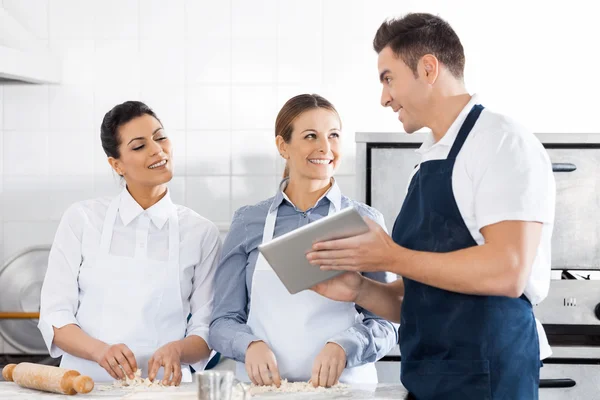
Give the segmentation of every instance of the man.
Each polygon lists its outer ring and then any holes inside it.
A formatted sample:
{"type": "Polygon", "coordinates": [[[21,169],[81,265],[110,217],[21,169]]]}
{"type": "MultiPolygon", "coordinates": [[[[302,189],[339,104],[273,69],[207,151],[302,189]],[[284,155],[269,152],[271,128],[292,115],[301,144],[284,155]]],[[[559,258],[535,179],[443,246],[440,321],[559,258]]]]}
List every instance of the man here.
{"type": "Polygon", "coordinates": [[[555,198],[555,184],[549,159],[542,145],[533,134],[506,117],[486,109],[466,90],[463,77],[465,58],[461,41],[448,23],[431,14],[410,14],[400,19],[383,22],[373,41],[378,57],[379,78],[383,86],[381,103],[398,114],[406,132],[411,133],[425,127],[432,131],[419,150],[422,160],[413,175],[390,238],[379,226],[368,221],[371,231],[360,236],[316,244],[307,257],[314,264],[326,269],[353,271],[392,271],[404,279],[388,285],[374,282],[352,272],[316,286],[315,291],[334,300],[351,301],[383,317],[400,322],[401,381],[415,399],[538,399],[540,359],[550,354],[544,331],[534,318],[532,307],[548,295],[550,276],[550,250],[555,198]]]}

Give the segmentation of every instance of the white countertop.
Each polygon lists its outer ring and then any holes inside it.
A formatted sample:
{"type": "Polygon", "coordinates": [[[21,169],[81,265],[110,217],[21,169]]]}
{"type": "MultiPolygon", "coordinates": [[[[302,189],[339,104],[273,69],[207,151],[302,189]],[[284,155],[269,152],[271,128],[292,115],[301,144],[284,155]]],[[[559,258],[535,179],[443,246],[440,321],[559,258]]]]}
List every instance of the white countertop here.
{"type": "MultiPolygon", "coordinates": [[[[69,399],[73,400],[82,399],[93,399],[110,400],[123,399],[136,400],[140,399],[149,400],[197,400],[196,387],[193,383],[185,383],[178,387],[162,388],[139,388],[135,389],[115,388],[108,384],[97,384],[91,393],[72,396],[41,392],[21,387],[11,382],[0,382],[0,400],[20,400],[69,399]]],[[[576,386],[571,388],[541,388],[539,394],[540,400],[588,400],[600,398],[600,365],[579,365],[545,364],[541,371],[541,378],[549,379],[562,378],[571,378],[576,380],[576,386]]],[[[322,393],[309,392],[305,393],[278,393],[274,392],[253,396],[252,400],[274,399],[297,400],[311,400],[352,399],[356,400],[371,399],[390,399],[403,400],[407,393],[401,383],[393,384],[363,385],[352,385],[350,389],[344,389],[340,391],[329,391],[322,393]]]]}
{"type": "MultiPolygon", "coordinates": [[[[72,396],[41,392],[23,388],[11,382],[0,382],[0,398],[4,400],[17,400],[68,399],[72,400],[81,399],[93,399],[114,400],[119,399],[172,400],[197,400],[196,386],[190,382],[177,387],[153,389],[134,389],[113,388],[108,385],[97,385],[92,392],[85,394],[79,394],[72,396]]],[[[280,398],[288,400],[349,399],[404,399],[407,393],[401,384],[380,384],[378,385],[354,385],[349,389],[338,391],[329,391],[321,393],[310,392],[304,393],[279,393],[275,392],[252,396],[253,400],[280,398]]]]}

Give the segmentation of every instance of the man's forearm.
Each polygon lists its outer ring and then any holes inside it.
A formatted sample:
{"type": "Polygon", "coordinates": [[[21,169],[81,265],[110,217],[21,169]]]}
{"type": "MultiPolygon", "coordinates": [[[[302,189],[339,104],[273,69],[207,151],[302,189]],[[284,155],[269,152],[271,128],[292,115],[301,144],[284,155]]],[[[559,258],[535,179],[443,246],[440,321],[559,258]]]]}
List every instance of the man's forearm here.
{"type": "Polygon", "coordinates": [[[199,362],[200,360],[207,359],[210,355],[211,351],[208,346],[204,339],[197,335],[193,334],[181,340],[182,351],[181,354],[181,364],[193,364],[199,362]]]}
{"type": "Polygon", "coordinates": [[[523,265],[523,261],[518,259],[510,250],[497,247],[487,244],[483,244],[452,252],[444,253],[422,252],[398,248],[396,260],[391,271],[410,279],[435,287],[450,291],[467,294],[517,297],[521,295],[525,284],[522,277],[527,277],[531,266],[523,265]],[[528,269],[524,274],[522,268],[528,269]]]}
{"type": "Polygon", "coordinates": [[[400,313],[404,291],[403,283],[401,279],[391,283],[384,283],[375,281],[368,278],[363,278],[364,280],[356,300],[356,304],[376,315],[389,321],[399,323],[400,321],[400,313]]]}
{"type": "Polygon", "coordinates": [[[53,343],[58,347],[67,353],[77,357],[92,361],[97,361],[97,359],[107,345],[107,344],[86,334],[78,325],[70,324],[59,328],[54,327],[54,336],[53,343]]]}

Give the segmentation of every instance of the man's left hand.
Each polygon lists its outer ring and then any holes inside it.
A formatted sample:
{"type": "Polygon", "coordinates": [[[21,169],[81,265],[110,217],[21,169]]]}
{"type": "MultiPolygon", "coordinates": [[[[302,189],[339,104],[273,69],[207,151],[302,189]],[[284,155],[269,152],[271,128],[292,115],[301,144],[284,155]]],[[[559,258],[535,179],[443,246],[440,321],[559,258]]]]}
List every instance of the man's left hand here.
{"type": "Polygon", "coordinates": [[[312,251],[307,254],[307,258],[312,265],[320,266],[322,270],[338,270],[368,272],[385,271],[390,271],[391,266],[394,261],[394,252],[399,248],[381,226],[367,217],[363,217],[369,227],[369,231],[360,235],[348,238],[317,243],[313,245],[312,251]]]}

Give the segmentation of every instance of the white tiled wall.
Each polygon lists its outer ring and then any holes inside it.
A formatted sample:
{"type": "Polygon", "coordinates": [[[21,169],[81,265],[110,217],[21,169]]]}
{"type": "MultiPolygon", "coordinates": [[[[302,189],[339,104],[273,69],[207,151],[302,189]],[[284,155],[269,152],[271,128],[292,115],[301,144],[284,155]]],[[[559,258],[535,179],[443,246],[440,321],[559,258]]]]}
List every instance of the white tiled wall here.
{"type": "Polygon", "coordinates": [[[117,193],[118,186],[99,143],[99,124],[106,110],[127,99],[141,99],[155,109],[175,143],[176,177],[171,184],[173,197],[224,227],[237,207],[272,196],[284,165],[275,151],[273,128],[277,111],[289,97],[304,92],[318,92],[333,101],[343,119],[345,159],[337,175],[343,190],[351,197],[355,192],[354,131],[399,131],[401,127],[393,114],[380,107],[375,54],[371,48],[372,36],[384,18],[410,11],[434,12],[449,20],[461,37],[467,53],[467,84],[470,90],[482,93],[488,106],[510,114],[538,132],[600,131],[596,101],[586,101],[588,94],[600,92],[600,78],[592,70],[600,60],[597,52],[590,52],[591,38],[600,37],[600,28],[587,2],[576,0],[554,6],[540,0],[525,2],[513,0],[493,4],[474,0],[405,2],[391,0],[0,0],[1,4],[39,39],[39,43],[63,58],[63,82],[59,85],[0,85],[0,241],[0,261],[29,245],[50,243],[61,214],[70,203],[88,197],[117,193]]]}

